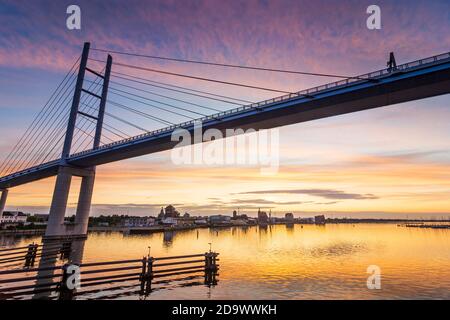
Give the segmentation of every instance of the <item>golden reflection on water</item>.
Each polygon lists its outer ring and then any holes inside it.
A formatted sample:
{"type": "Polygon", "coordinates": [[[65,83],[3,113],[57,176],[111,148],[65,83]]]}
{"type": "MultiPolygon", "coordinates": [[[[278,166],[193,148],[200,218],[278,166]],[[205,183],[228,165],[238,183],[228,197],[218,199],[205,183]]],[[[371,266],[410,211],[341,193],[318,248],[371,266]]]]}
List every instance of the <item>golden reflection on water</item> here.
{"type": "MultiPolygon", "coordinates": [[[[219,284],[213,288],[199,287],[179,288],[155,292],[148,298],[165,299],[203,299],[207,298],[222,299],[375,299],[408,298],[450,298],[450,230],[423,229],[400,227],[394,224],[331,224],[324,226],[307,225],[258,227],[217,229],[202,229],[186,231],[159,233],[148,235],[123,235],[119,233],[91,233],[85,244],[83,262],[134,259],[146,256],[150,250],[154,257],[208,252],[210,242],[213,250],[220,253],[219,284]],[[366,280],[369,275],[365,272],[370,264],[381,267],[381,290],[367,290],[366,280]]],[[[30,243],[34,239],[25,239],[22,244],[30,243]]]]}

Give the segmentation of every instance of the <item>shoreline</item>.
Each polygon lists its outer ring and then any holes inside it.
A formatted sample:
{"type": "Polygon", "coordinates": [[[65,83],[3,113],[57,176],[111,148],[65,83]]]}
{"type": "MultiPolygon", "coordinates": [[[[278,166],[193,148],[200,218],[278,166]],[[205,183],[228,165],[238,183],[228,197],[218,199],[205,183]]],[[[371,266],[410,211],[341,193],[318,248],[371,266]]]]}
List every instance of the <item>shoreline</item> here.
{"type": "MultiPolygon", "coordinates": [[[[123,227],[104,227],[94,226],[88,228],[88,232],[120,232],[131,235],[138,234],[148,234],[164,232],[203,229],[207,228],[212,229],[238,227],[251,227],[258,226],[263,228],[274,225],[284,225],[288,226],[299,225],[309,225],[324,226],[328,224],[396,224],[400,227],[421,228],[444,229],[450,229],[450,225],[440,224],[438,223],[450,223],[450,220],[437,221],[435,220],[416,220],[394,219],[327,219],[326,224],[319,224],[299,222],[276,222],[262,225],[254,224],[250,224],[246,225],[242,224],[237,225],[229,224],[203,225],[167,226],[133,227],[135,228],[123,227]],[[428,225],[422,223],[433,223],[428,225]]],[[[0,236],[10,236],[45,235],[45,228],[41,229],[26,229],[4,230],[0,230],[0,236]]]]}

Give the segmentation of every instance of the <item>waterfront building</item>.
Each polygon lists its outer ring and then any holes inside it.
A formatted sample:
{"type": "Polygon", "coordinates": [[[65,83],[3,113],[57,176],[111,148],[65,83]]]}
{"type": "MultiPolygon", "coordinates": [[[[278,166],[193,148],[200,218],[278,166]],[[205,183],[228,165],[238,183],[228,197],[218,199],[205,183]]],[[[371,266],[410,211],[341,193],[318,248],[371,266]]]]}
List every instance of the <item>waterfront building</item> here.
{"type": "Polygon", "coordinates": [[[164,208],[162,206],[161,209],[160,213],[159,213],[157,218],[160,220],[161,220],[163,219],[165,214],[164,212],[164,208]]]}
{"type": "Polygon", "coordinates": [[[235,209],[233,212],[233,215],[231,219],[234,220],[248,220],[248,216],[245,214],[238,214],[238,213],[235,209]]]}
{"type": "Polygon", "coordinates": [[[297,219],[298,223],[305,224],[313,224],[314,222],[314,218],[308,217],[310,218],[299,218],[297,219]]]}
{"type": "Polygon", "coordinates": [[[194,222],[195,225],[207,225],[207,223],[208,223],[206,219],[200,218],[202,219],[195,219],[194,222]]]}
{"type": "Polygon", "coordinates": [[[258,219],[258,224],[263,225],[267,225],[269,222],[269,218],[266,212],[262,211],[259,208],[258,210],[258,216],[257,221],[258,219]]]}
{"type": "Polygon", "coordinates": [[[199,218],[197,217],[190,216],[188,213],[185,213],[182,217],[176,218],[178,222],[177,223],[178,225],[191,226],[195,224],[195,220],[199,218]]]}
{"type": "Polygon", "coordinates": [[[125,218],[124,226],[127,227],[149,227],[155,225],[155,223],[156,219],[153,217],[131,217],[126,219],[125,218]]]}
{"type": "MultiPolygon", "coordinates": [[[[174,221],[172,220],[167,220],[165,219],[170,218],[176,219],[180,218],[180,214],[175,208],[173,205],[169,205],[164,208],[162,206],[160,212],[158,215],[157,219],[163,224],[172,224],[171,222],[169,223],[169,221],[174,221]],[[166,223],[162,222],[165,220],[166,220],[166,223]]],[[[188,217],[189,219],[189,213],[188,215],[187,211],[183,217],[187,219],[188,217]]]]}
{"type": "Polygon", "coordinates": [[[231,222],[231,218],[230,216],[220,215],[213,215],[209,217],[209,220],[210,224],[215,225],[229,225],[231,222]]]}
{"type": "MultiPolygon", "coordinates": [[[[283,217],[284,218],[278,217],[272,217],[268,219],[271,224],[282,224],[287,222],[286,219],[283,217]]],[[[287,223],[292,223],[294,222],[289,222],[287,223]]]]}
{"type": "Polygon", "coordinates": [[[178,219],[173,217],[166,217],[168,218],[164,218],[161,222],[163,225],[170,226],[174,226],[178,224],[178,219]]]}
{"type": "Polygon", "coordinates": [[[285,216],[285,221],[289,223],[293,223],[294,222],[294,218],[293,213],[286,213],[285,216]]]}
{"type": "Polygon", "coordinates": [[[237,218],[235,219],[231,219],[231,224],[234,226],[245,226],[247,225],[247,221],[242,219],[237,219],[237,218]]]}
{"type": "Polygon", "coordinates": [[[325,216],[323,215],[319,215],[314,217],[314,223],[320,225],[324,225],[326,222],[325,216]]]}
{"type": "Polygon", "coordinates": [[[180,216],[180,214],[175,208],[173,205],[169,205],[165,208],[164,212],[165,210],[164,218],[176,218],[180,216]]]}
{"type": "Polygon", "coordinates": [[[2,216],[0,219],[0,223],[17,224],[24,224],[27,220],[28,215],[23,213],[24,212],[16,211],[4,211],[2,216]]]}

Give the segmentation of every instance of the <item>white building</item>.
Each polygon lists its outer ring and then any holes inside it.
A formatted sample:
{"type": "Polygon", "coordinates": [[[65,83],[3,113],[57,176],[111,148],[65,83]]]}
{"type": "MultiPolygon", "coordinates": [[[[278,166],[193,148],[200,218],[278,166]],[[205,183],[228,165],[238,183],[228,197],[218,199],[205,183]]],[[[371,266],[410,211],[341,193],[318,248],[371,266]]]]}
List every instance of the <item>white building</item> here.
{"type": "Polygon", "coordinates": [[[211,224],[218,225],[224,225],[231,224],[231,218],[230,216],[220,215],[213,215],[209,217],[209,221],[211,224]]]}
{"type": "Polygon", "coordinates": [[[22,212],[18,211],[4,211],[2,216],[0,219],[0,223],[12,223],[14,224],[25,223],[27,219],[27,215],[22,212]]]}
{"type": "Polygon", "coordinates": [[[125,219],[124,226],[127,227],[147,227],[155,225],[155,223],[156,219],[153,217],[133,217],[125,219]]]}
{"type": "Polygon", "coordinates": [[[208,223],[206,219],[197,219],[193,222],[197,225],[207,225],[207,223],[208,223]]]}
{"type": "Polygon", "coordinates": [[[164,225],[168,225],[173,226],[178,224],[178,219],[177,219],[173,217],[169,217],[165,218],[160,222],[164,225]]]}

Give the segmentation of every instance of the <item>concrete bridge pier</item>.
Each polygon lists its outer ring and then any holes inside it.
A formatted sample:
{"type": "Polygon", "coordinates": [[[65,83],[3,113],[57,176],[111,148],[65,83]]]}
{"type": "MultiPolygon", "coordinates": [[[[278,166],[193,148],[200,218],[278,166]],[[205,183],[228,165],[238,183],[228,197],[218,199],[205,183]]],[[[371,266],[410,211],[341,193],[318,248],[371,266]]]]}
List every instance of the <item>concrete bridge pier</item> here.
{"type": "Polygon", "coordinates": [[[95,178],[95,170],[91,170],[84,176],[82,178],[78,202],[75,219],[75,234],[83,235],[87,234],[88,224],[91,205],[93,191],[95,178]]]}
{"type": "Polygon", "coordinates": [[[4,190],[0,190],[1,194],[0,201],[0,219],[2,218],[3,212],[5,208],[6,204],[7,197],[8,193],[8,189],[2,189],[4,190]]]}
{"type": "Polygon", "coordinates": [[[79,168],[64,166],[60,166],[57,177],[52,201],[49,216],[47,227],[44,239],[55,239],[82,238],[86,237],[94,183],[95,177],[95,168],[79,168]],[[74,223],[69,223],[64,221],[70,189],[71,181],[73,176],[78,176],[82,178],[77,207],[75,221],[74,223]]]}

